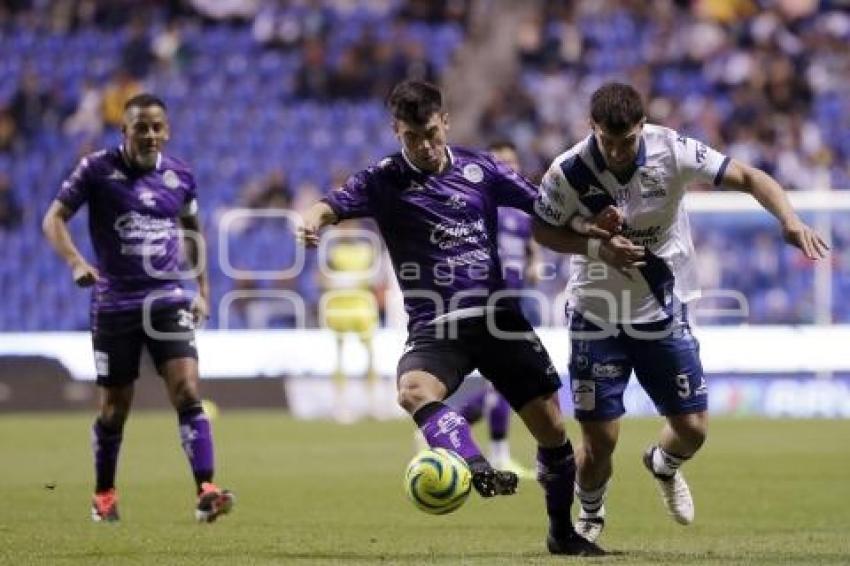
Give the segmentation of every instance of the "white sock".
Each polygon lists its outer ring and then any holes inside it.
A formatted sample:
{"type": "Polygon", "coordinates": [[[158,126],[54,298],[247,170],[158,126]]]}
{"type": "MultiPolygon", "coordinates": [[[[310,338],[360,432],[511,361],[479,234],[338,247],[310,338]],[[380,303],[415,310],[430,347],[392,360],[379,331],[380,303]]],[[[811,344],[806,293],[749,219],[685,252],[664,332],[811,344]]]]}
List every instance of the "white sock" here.
{"type": "Polygon", "coordinates": [[[652,464],[653,470],[656,474],[664,476],[673,476],[682,464],[687,458],[680,457],[669,453],[659,446],[656,446],[652,455],[652,464]]]}
{"type": "Polygon", "coordinates": [[[607,495],[608,485],[607,481],[600,486],[600,487],[588,490],[583,489],[578,483],[575,483],[575,493],[580,502],[582,509],[584,515],[593,516],[599,516],[604,514],[603,506],[607,495]]]}
{"type": "Polygon", "coordinates": [[[500,440],[491,440],[490,445],[490,459],[493,463],[500,464],[504,464],[510,460],[510,451],[508,442],[505,438],[500,440]]]}

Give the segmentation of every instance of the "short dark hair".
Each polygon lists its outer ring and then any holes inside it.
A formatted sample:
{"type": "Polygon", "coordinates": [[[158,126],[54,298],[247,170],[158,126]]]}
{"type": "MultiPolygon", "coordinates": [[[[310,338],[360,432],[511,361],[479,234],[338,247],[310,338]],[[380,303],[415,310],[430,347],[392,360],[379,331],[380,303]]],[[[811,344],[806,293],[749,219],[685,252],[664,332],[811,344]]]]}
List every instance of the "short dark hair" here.
{"type": "Polygon", "coordinates": [[[592,94],[590,106],[591,119],[605,130],[616,135],[627,132],[641,121],[645,115],[643,103],[640,95],[635,88],[628,84],[613,82],[609,82],[600,87],[592,94]]]}
{"type": "Polygon", "coordinates": [[[495,151],[508,150],[512,151],[517,152],[517,147],[512,141],[505,139],[498,139],[491,141],[488,145],[488,151],[495,151]]]}
{"type": "Polygon", "coordinates": [[[151,106],[159,106],[163,111],[167,111],[167,107],[163,100],[155,95],[148,93],[141,93],[132,97],[125,102],[124,111],[126,111],[133,107],[144,108],[151,106]]]}
{"type": "Polygon", "coordinates": [[[442,93],[436,85],[428,82],[416,80],[406,80],[397,84],[392,90],[387,100],[387,106],[394,119],[416,125],[424,125],[434,114],[442,111],[443,106],[442,93]]]}

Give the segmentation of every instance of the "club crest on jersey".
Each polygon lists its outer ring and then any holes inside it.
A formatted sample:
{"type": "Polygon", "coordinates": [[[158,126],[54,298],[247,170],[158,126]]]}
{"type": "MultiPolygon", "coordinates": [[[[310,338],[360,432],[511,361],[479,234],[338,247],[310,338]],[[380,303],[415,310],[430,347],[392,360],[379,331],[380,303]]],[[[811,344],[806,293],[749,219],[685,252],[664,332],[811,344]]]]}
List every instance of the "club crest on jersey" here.
{"type": "Polygon", "coordinates": [[[465,165],[462,170],[464,178],[473,183],[480,183],[483,179],[483,171],[480,166],[474,163],[470,163],[465,165]]]}
{"type": "Polygon", "coordinates": [[[413,191],[420,192],[425,190],[425,187],[420,183],[414,180],[410,184],[407,188],[408,191],[413,191]]]}
{"type": "Polygon", "coordinates": [[[170,189],[174,190],[180,187],[180,179],[174,171],[169,169],[164,172],[162,176],[162,180],[165,186],[170,189]]]}

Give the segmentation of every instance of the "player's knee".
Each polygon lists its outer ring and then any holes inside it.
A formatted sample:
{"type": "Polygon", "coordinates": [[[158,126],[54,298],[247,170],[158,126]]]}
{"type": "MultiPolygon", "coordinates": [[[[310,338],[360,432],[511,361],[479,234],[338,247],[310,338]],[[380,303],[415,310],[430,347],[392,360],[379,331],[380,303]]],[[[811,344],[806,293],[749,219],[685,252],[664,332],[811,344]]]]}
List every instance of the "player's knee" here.
{"type": "Polygon", "coordinates": [[[583,457],[588,463],[603,462],[608,460],[613,453],[617,442],[617,436],[605,430],[595,431],[589,434],[586,430],[583,436],[583,457]]]}
{"type": "Polygon", "coordinates": [[[428,382],[419,376],[406,374],[401,377],[398,386],[398,403],[403,408],[411,415],[421,407],[427,403],[441,400],[440,396],[428,382]]]}
{"type": "Polygon", "coordinates": [[[111,430],[122,430],[129,415],[129,404],[123,403],[110,404],[108,403],[103,405],[100,412],[99,419],[102,425],[111,430]]]}
{"type": "Polygon", "coordinates": [[[703,414],[694,414],[688,415],[683,418],[674,420],[672,424],[673,428],[680,440],[687,444],[693,452],[697,451],[705,442],[707,437],[707,420],[703,414]]]}
{"type": "Polygon", "coordinates": [[[694,452],[703,446],[707,437],[707,430],[704,424],[695,424],[684,429],[680,435],[683,436],[694,452]]]}
{"type": "Polygon", "coordinates": [[[183,407],[191,406],[200,404],[200,397],[195,385],[188,380],[181,380],[172,387],[170,392],[173,406],[179,411],[183,407]]]}
{"type": "Polygon", "coordinates": [[[562,421],[549,421],[543,430],[538,433],[538,443],[544,446],[562,446],[567,439],[566,429],[562,421]]]}

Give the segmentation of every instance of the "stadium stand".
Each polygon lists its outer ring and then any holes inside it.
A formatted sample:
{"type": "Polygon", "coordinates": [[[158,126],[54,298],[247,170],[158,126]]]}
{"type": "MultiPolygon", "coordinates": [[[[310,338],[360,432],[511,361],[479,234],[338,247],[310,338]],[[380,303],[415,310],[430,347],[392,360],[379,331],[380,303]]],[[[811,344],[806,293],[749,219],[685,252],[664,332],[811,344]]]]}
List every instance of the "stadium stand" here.
{"type": "MultiPolygon", "coordinates": [[[[38,222],[64,177],[84,153],[119,141],[109,104],[143,88],[159,93],[169,103],[173,134],[169,151],[191,163],[197,176],[211,257],[219,254],[221,217],[242,200],[244,187],[285,170],[288,199],[329,189],[335,180],[397,149],[381,102],[390,84],[408,75],[440,80],[469,36],[469,3],[401,1],[248,2],[252,10],[209,12],[207,2],[157,1],[127,9],[128,2],[68,1],[52,2],[50,10],[35,2],[11,2],[0,7],[0,194],[0,297],[0,331],[76,330],[88,327],[88,305],[59,260],[45,248],[38,222]]],[[[674,127],[769,170],[791,190],[850,189],[850,97],[843,76],[850,74],[846,43],[850,35],[850,16],[827,0],[815,11],[790,11],[741,0],[731,17],[718,2],[670,2],[659,11],[631,2],[545,2],[521,28],[516,50],[523,69],[514,83],[496,91],[482,114],[475,143],[508,136],[519,144],[527,170],[536,172],[555,155],[585,134],[587,97],[592,89],[610,76],[627,77],[649,95],[650,119],[674,127]]],[[[738,289],[750,299],[750,323],[805,323],[813,321],[814,269],[792,249],[783,246],[765,216],[696,215],[693,222],[706,285],[738,289]]],[[[290,232],[280,220],[269,219],[247,223],[225,234],[233,266],[243,269],[282,269],[297,257],[290,232]]],[[[248,281],[226,275],[217,261],[210,262],[214,306],[228,290],[249,288],[290,289],[300,292],[314,309],[319,297],[312,255],[306,270],[292,281],[248,281]]],[[[837,299],[850,291],[850,223],[833,222],[833,321],[850,323],[850,303],[837,299]]],[[[85,215],[71,224],[73,234],[88,255],[85,215]]],[[[247,324],[238,313],[230,318],[232,328],[247,324]]],[[[546,286],[554,291],[563,286],[563,275],[546,286]]],[[[281,317],[279,326],[292,324],[291,317],[281,317]]],[[[219,326],[215,308],[210,327],[219,326]]]]}

